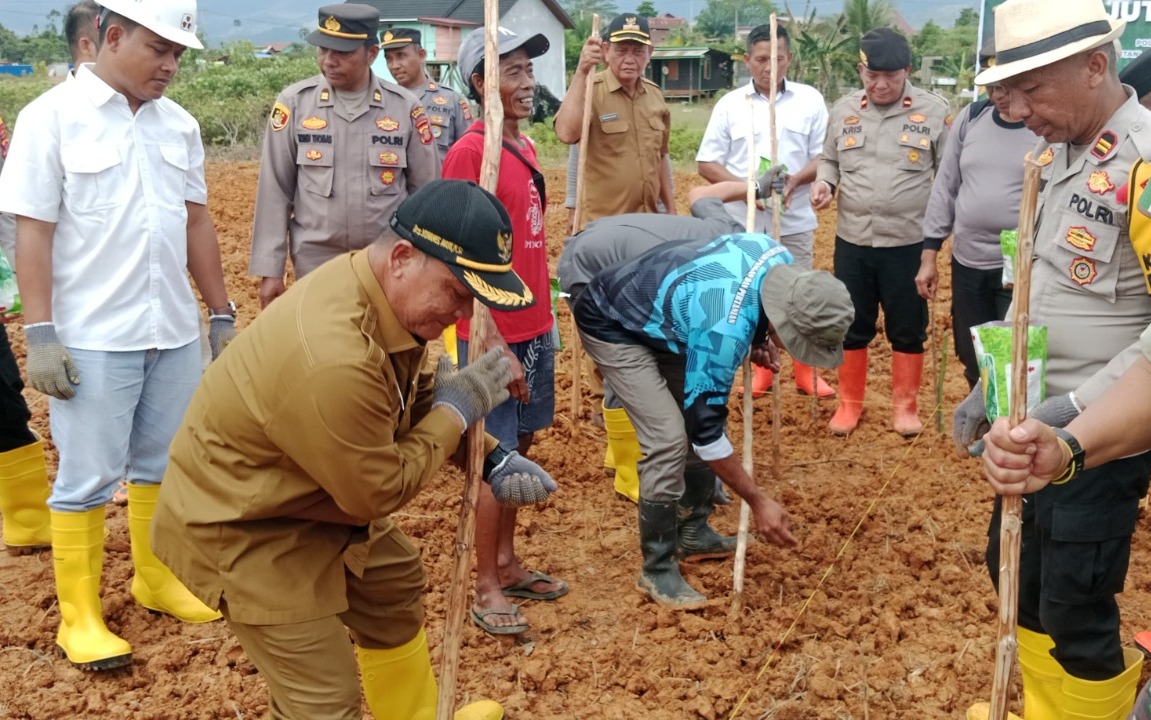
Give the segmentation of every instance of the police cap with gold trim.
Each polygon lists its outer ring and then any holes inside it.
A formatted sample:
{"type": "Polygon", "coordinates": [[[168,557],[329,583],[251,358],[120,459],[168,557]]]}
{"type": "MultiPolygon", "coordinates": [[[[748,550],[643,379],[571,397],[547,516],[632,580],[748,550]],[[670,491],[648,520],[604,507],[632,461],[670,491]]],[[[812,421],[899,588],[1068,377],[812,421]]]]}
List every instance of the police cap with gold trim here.
{"type": "Polygon", "coordinates": [[[380,47],[385,50],[402,48],[411,46],[420,47],[422,38],[420,31],[412,28],[390,28],[381,35],[380,42],[380,47]]]}
{"type": "Polygon", "coordinates": [[[441,179],[423,186],[399,205],[389,222],[392,230],[423,252],[443,262],[477,299],[490,308],[501,310],[518,310],[534,305],[536,301],[531,291],[512,268],[512,227],[508,212],[496,197],[473,182],[441,179]]]}
{"type": "Polygon", "coordinates": [[[911,62],[911,55],[908,41],[905,36],[890,28],[882,27],[873,29],[864,34],[860,40],[860,59],[863,65],[869,70],[879,72],[887,72],[900,70],[908,68],[911,62]]]}
{"type": "Polygon", "coordinates": [[[349,52],[363,46],[372,46],[377,45],[380,19],[378,10],[368,5],[352,3],[325,5],[319,9],[317,27],[305,38],[310,45],[342,52],[349,52]]]}

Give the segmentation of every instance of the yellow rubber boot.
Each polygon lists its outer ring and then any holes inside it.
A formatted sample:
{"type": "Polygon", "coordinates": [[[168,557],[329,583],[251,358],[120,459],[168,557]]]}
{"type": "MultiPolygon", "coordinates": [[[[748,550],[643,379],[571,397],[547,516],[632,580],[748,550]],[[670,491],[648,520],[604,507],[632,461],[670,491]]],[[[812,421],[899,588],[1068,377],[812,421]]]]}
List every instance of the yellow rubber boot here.
{"type": "Polygon", "coordinates": [[[1016,631],[1018,643],[1018,657],[1023,683],[1023,701],[1024,713],[1027,720],[1063,720],[1063,682],[1066,674],[1061,665],[1049,653],[1054,647],[1054,642],[1050,636],[1034,632],[1019,626],[1016,631]]]}
{"type": "MultiPolygon", "coordinates": [[[[357,646],[355,650],[366,701],[374,717],[378,720],[392,719],[433,720],[436,713],[438,691],[429,656],[425,631],[422,627],[414,639],[397,648],[383,649],[366,649],[357,646]]],[[[500,720],[504,717],[502,707],[494,701],[484,700],[463,707],[454,714],[454,720],[500,720]]]]}
{"type": "Polygon", "coordinates": [[[1068,720],[1124,720],[1133,707],[1143,662],[1143,655],[1133,647],[1123,649],[1126,669],[1115,677],[1101,681],[1088,681],[1065,674],[1063,681],[1063,719],[1068,720]]]}
{"type": "Polygon", "coordinates": [[[131,663],[131,648],[128,643],[108,630],[103,620],[100,590],[105,529],[104,522],[105,515],[102,507],[79,513],[50,512],[50,520],[56,588],[61,617],[56,643],[59,649],[75,666],[88,670],[105,670],[123,666],[131,663]]]}
{"type": "Polygon", "coordinates": [[[624,408],[613,409],[604,407],[603,414],[608,446],[615,464],[615,474],[614,487],[616,492],[633,502],[639,502],[639,483],[637,463],[642,456],[634,428],[624,408]]]}
{"type": "MultiPolygon", "coordinates": [[[[966,720],[988,720],[990,713],[990,707],[988,702],[980,702],[971,706],[966,713],[966,720]]],[[[1013,713],[1008,712],[1007,716],[1008,720],[1024,720],[1013,713]]]]}
{"type": "Polygon", "coordinates": [[[160,484],[138,484],[128,483],[129,530],[134,571],[131,592],[136,601],[149,610],[169,614],[187,623],[200,623],[213,621],[222,618],[221,614],[207,606],[192,594],[152,552],[149,533],[160,488],[160,484]]]}
{"type": "Polygon", "coordinates": [[[441,338],[444,345],[444,350],[452,360],[453,365],[459,367],[458,349],[456,327],[454,324],[447,327],[443,330],[441,338]]]}
{"type": "Polygon", "coordinates": [[[43,443],[38,441],[0,454],[0,514],[3,518],[3,539],[9,555],[24,555],[52,546],[52,537],[47,502],[49,495],[48,481],[43,443]]]}

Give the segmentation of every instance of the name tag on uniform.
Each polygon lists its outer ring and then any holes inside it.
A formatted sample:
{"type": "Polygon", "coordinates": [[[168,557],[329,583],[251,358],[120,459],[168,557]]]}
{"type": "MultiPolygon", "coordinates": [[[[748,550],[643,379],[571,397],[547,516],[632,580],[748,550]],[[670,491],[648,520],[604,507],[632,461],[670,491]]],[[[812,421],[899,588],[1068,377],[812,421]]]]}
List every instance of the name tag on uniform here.
{"type": "Polygon", "coordinates": [[[613,121],[619,119],[619,113],[609,113],[611,114],[601,115],[599,119],[602,122],[608,122],[613,121]]]}

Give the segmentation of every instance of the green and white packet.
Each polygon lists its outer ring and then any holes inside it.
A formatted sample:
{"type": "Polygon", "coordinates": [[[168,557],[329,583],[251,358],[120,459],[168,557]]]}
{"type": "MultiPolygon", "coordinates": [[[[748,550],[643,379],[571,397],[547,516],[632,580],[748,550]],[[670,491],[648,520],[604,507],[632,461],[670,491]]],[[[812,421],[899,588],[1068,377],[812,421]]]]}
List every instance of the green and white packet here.
{"type": "Polygon", "coordinates": [[[558,300],[562,297],[566,297],[566,293],[562,293],[558,278],[550,278],[551,313],[553,320],[553,325],[551,333],[553,342],[553,348],[556,353],[563,351],[562,333],[560,332],[558,318],[556,310],[558,300]]]}
{"type": "Polygon", "coordinates": [[[11,267],[4,252],[0,250],[0,315],[12,315],[20,313],[22,309],[21,299],[14,271],[11,267]]]}
{"type": "MultiPolygon", "coordinates": [[[[972,327],[970,331],[979,365],[986,411],[989,422],[993,422],[996,418],[1009,416],[1010,408],[1012,365],[1012,323],[1005,321],[995,321],[972,327]]],[[[1033,325],[1028,328],[1027,407],[1031,408],[1044,400],[1047,353],[1047,330],[1045,326],[1033,325]]]]}
{"type": "Polygon", "coordinates": [[[1015,260],[1017,251],[1018,237],[1018,229],[1002,230],[1000,236],[1001,251],[1003,256],[1002,285],[1006,288],[1013,287],[1015,280],[1015,260]]]}

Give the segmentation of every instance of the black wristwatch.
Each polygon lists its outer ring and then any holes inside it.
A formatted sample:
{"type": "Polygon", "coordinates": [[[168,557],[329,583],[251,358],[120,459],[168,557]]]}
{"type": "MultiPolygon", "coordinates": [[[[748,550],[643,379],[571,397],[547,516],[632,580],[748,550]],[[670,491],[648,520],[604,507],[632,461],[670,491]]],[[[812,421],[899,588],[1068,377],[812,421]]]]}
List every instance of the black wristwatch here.
{"type": "Polygon", "coordinates": [[[1058,440],[1067,447],[1071,455],[1070,461],[1064,471],[1057,477],[1051,481],[1051,485],[1060,485],[1072,480],[1080,474],[1084,468],[1085,462],[1085,451],[1075,437],[1064,428],[1053,428],[1058,440]]]}

